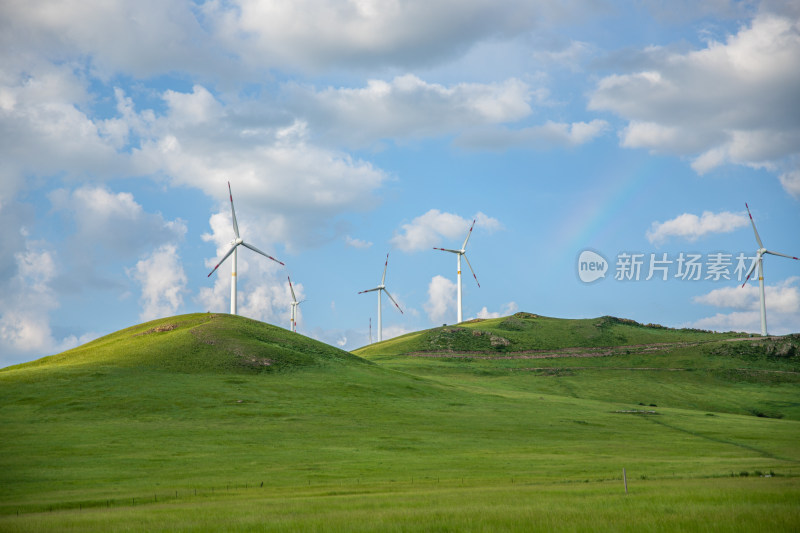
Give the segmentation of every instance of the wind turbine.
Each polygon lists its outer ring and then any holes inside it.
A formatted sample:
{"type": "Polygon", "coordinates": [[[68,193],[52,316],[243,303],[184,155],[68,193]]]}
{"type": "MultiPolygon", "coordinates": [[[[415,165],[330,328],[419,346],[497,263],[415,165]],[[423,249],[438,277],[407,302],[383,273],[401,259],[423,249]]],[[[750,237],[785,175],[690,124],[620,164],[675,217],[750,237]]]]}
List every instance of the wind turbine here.
{"type": "Polygon", "coordinates": [[[289,276],[287,276],[293,301],[291,303],[291,331],[296,332],[296,314],[298,306],[305,301],[305,299],[301,301],[297,300],[294,292],[291,280],[289,276]]]}
{"type": "Polygon", "coordinates": [[[358,294],[376,291],[378,292],[378,315],[377,334],[378,342],[382,342],[382,315],[381,310],[382,304],[381,293],[385,292],[400,312],[403,314],[403,311],[385,287],[385,282],[386,272],[388,265],[388,258],[389,254],[387,253],[385,265],[381,282],[381,284],[375,288],[361,291],[358,294]]]}
{"type": "Polygon", "coordinates": [[[466,255],[465,250],[468,241],[470,237],[476,221],[474,219],[463,244],[460,250],[447,249],[434,247],[435,250],[439,250],[457,254],[457,315],[458,323],[462,323],[462,289],[461,266],[461,258],[463,256],[467,263],[479,288],[481,287],[466,255]]]}
{"type": "Polygon", "coordinates": [[[373,341],[372,338],[372,331],[371,320],[371,316],[369,319],[369,342],[371,345],[373,341]]]}
{"type": "Polygon", "coordinates": [[[745,281],[742,286],[743,288],[749,280],[757,264],[759,272],[760,304],[761,332],[762,336],[767,336],[765,300],[764,280],[763,271],[763,255],[768,254],[785,257],[791,259],[800,260],[798,257],[791,256],[784,254],[767,250],[764,246],[756,229],[753,218],[746,202],[746,206],[759,248],[756,253],[756,260],[751,267],[748,273],[745,281]]]}
{"type": "Polygon", "coordinates": [[[231,202],[232,220],[235,239],[230,242],[231,247],[214,268],[208,275],[209,278],[225,260],[233,253],[232,265],[231,292],[231,314],[235,315],[237,311],[237,249],[239,245],[245,246],[255,252],[284,266],[284,263],[272,257],[244,241],[240,236],[232,197],[230,182],[228,181],[230,202],[231,202]]]}

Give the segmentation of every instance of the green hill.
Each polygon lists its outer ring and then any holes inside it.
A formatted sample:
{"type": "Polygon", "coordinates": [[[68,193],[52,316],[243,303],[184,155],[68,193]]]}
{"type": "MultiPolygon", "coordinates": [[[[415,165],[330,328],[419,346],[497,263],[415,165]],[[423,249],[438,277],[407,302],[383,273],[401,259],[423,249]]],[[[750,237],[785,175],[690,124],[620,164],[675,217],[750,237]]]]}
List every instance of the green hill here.
{"type": "Polygon", "coordinates": [[[0,531],[532,531],[703,531],[794,531],[800,523],[800,355],[800,337],[729,341],[730,336],[650,327],[612,318],[568,321],[523,315],[460,325],[450,339],[431,345],[441,327],[368,347],[369,361],[277,327],[234,316],[195,314],[154,321],[123,330],[67,352],[0,371],[0,531]],[[508,339],[508,345],[492,346],[492,335],[508,339]],[[623,490],[623,467],[631,493],[623,490]]]}
{"type": "Polygon", "coordinates": [[[512,316],[485,320],[477,319],[452,326],[445,326],[408,334],[379,343],[366,346],[354,351],[357,355],[368,356],[373,354],[392,355],[419,353],[504,353],[577,347],[595,348],[662,343],[699,342],[745,336],[731,332],[723,334],[691,329],[673,329],[651,324],[644,325],[631,320],[607,316],[591,319],[560,319],[520,312],[512,316]]]}
{"type": "Polygon", "coordinates": [[[12,368],[42,368],[67,365],[129,367],[140,369],[160,369],[186,373],[209,372],[272,372],[304,367],[337,364],[355,364],[365,362],[352,354],[282,328],[234,315],[205,313],[177,316],[148,322],[116,332],[60,354],[44,358],[12,368]]]}

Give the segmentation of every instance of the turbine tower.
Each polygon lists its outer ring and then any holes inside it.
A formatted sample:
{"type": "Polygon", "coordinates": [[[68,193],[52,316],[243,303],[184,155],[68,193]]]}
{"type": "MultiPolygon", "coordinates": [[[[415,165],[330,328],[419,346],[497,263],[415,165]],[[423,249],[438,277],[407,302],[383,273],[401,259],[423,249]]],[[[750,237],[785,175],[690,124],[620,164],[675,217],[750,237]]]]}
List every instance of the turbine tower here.
{"type": "Polygon", "coordinates": [[[768,254],[785,257],[791,259],[800,260],[798,257],[791,256],[784,254],[767,250],[764,246],[756,229],[753,218],[746,202],[746,206],[759,248],[756,253],[756,260],[751,267],[748,273],[745,281],[742,286],[743,288],[749,280],[754,271],[756,266],[758,266],[759,276],[760,302],[761,333],[763,337],[768,335],[767,330],[765,300],[764,278],[763,271],[763,255],[768,254]]]}
{"type": "Polygon", "coordinates": [[[479,288],[481,287],[466,255],[465,250],[475,224],[475,218],[460,250],[447,249],[434,247],[435,250],[439,250],[457,254],[457,323],[461,323],[463,321],[462,308],[462,288],[461,265],[461,258],[463,256],[467,263],[479,288]]]}
{"type": "Polygon", "coordinates": [[[231,315],[237,314],[237,248],[241,245],[246,247],[257,253],[284,266],[284,263],[272,257],[247,243],[240,237],[232,196],[230,183],[228,181],[230,202],[231,202],[232,220],[235,237],[230,243],[231,247],[214,268],[208,275],[209,278],[225,260],[233,253],[232,263],[231,294],[231,315]]]}
{"type": "Polygon", "coordinates": [[[385,287],[385,282],[386,272],[388,265],[388,258],[389,254],[387,253],[385,265],[382,278],[380,285],[374,288],[358,292],[360,294],[376,291],[378,292],[378,312],[377,335],[378,342],[382,342],[382,315],[381,310],[382,304],[381,293],[385,292],[400,312],[403,314],[403,311],[385,287]]]}
{"type": "Polygon", "coordinates": [[[287,276],[293,301],[291,303],[291,325],[290,327],[291,331],[296,332],[296,321],[297,307],[306,300],[305,299],[301,301],[297,300],[294,292],[291,280],[289,276],[287,276]]]}

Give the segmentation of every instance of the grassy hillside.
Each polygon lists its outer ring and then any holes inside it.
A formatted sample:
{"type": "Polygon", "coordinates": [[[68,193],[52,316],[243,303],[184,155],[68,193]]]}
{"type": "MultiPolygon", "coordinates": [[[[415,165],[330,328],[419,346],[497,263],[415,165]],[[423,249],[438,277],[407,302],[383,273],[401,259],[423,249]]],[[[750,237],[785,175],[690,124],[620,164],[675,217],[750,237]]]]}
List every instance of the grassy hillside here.
{"type": "Polygon", "coordinates": [[[193,373],[201,372],[212,373],[226,372],[243,373],[283,371],[302,367],[365,362],[349,353],[279,327],[241,317],[224,314],[198,313],[151,321],[113,333],[63,353],[7,369],[11,370],[50,369],[67,366],[130,368],[193,373]]]}
{"type": "Polygon", "coordinates": [[[604,401],[624,401],[646,407],[666,407],[800,420],[798,388],[800,384],[800,335],[764,339],[747,335],[664,328],[611,317],[577,320],[553,319],[525,313],[509,317],[464,323],[456,327],[443,327],[410,334],[359,349],[353,352],[380,365],[441,383],[466,384],[481,390],[534,391],[568,397],[604,401]]]}
{"type": "Polygon", "coordinates": [[[371,355],[395,355],[415,353],[460,353],[479,352],[502,353],[582,347],[596,348],[659,343],[701,342],[742,336],[734,333],[721,334],[689,329],[671,329],[656,325],[645,325],[629,320],[607,316],[591,319],[565,320],[521,312],[512,316],[485,320],[478,319],[453,326],[445,326],[408,334],[381,343],[366,346],[354,351],[358,355],[367,357],[371,355]]]}
{"type": "MultiPolygon", "coordinates": [[[[108,336],[70,352],[0,371],[0,531],[204,531],[210,528],[238,531],[288,530],[363,531],[555,531],[796,530],[799,523],[800,467],[797,354],[779,341],[772,345],[730,343],[724,340],[652,352],[640,351],[597,357],[515,358],[542,355],[508,353],[437,357],[370,355],[373,364],[286,330],[228,315],[187,315],[144,324],[108,336]],[[776,409],[765,417],[735,407],[738,402],[776,409]],[[747,367],[750,379],[728,379],[723,373],[747,367]],[[621,469],[626,469],[630,493],[625,497],[621,469]]],[[[621,323],[609,328],[634,340],[638,326],[621,323]]],[[[565,344],[580,342],[576,332],[565,344]]]]}

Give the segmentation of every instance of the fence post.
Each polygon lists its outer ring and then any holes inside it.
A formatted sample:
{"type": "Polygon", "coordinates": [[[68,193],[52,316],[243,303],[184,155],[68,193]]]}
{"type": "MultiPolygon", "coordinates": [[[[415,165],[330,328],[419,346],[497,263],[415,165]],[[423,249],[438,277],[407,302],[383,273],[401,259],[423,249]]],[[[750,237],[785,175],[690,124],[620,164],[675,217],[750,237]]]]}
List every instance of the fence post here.
{"type": "Polygon", "coordinates": [[[628,490],[626,473],[626,469],[624,467],[623,469],[623,478],[624,482],[625,492],[626,496],[628,494],[628,490]]]}

